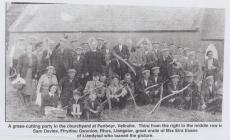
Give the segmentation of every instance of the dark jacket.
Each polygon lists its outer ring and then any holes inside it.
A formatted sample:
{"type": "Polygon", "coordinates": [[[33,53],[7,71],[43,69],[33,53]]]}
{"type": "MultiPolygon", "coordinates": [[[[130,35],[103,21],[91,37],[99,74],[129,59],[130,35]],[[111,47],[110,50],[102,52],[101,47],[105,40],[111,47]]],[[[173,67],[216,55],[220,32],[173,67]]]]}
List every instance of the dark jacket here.
{"type": "Polygon", "coordinates": [[[32,54],[32,66],[29,66],[29,61],[30,61],[28,56],[26,54],[22,54],[19,58],[17,66],[17,73],[19,73],[22,78],[25,78],[27,73],[28,68],[31,67],[32,67],[32,78],[35,78],[35,76],[38,72],[38,61],[37,56],[32,54]]]}
{"type": "Polygon", "coordinates": [[[60,46],[58,47],[57,47],[53,50],[50,60],[51,58],[51,65],[55,67],[58,80],[59,80],[64,77],[65,74],[69,68],[73,68],[73,54],[72,56],[73,50],[69,48],[63,48],[60,46]]]}
{"type": "Polygon", "coordinates": [[[209,70],[208,67],[208,60],[205,60],[205,75],[206,77],[211,75],[214,76],[214,80],[216,81],[217,80],[218,72],[220,71],[220,67],[219,63],[217,59],[213,58],[213,66],[217,67],[215,68],[217,69],[213,69],[209,70]]]}
{"type": "Polygon", "coordinates": [[[54,93],[54,96],[49,96],[51,95],[47,94],[43,96],[42,101],[41,107],[44,108],[46,106],[55,107],[56,108],[58,104],[59,98],[56,93],[55,95],[54,93]]]}
{"type": "Polygon", "coordinates": [[[208,86],[206,84],[201,90],[202,99],[203,103],[207,103],[209,99],[212,99],[216,97],[217,95],[217,91],[218,89],[213,83],[212,88],[212,92],[210,92],[210,90],[208,86]]]}
{"type": "Polygon", "coordinates": [[[39,68],[39,75],[41,75],[45,73],[46,69],[47,66],[51,65],[51,63],[50,58],[46,58],[48,53],[48,51],[46,50],[44,51],[43,51],[41,60],[39,68]]]}
{"type": "MultiPolygon", "coordinates": [[[[198,108],[200,105],[201,101],[201,97],[198,90],[198,85],[193,81],[189,87],[185,90],[183,92],[184,104],[184,108],[187,109],[198,109],[198,108]]],[[[183,85],[184,88],[186,86],[190,83],[184,82],[183,85]]]]}
{"type": "Polygon", "coordinates": [[[120,56],[124,59],[128,59],[130,55],[128,48],[126,45],[122,45],[122,49],[120,52],[119,45],[115,45],[117,46],[114,46],[113,50],[116,54],[120,56]]]}
{"type": "Polygon", "coordinates": [[[161,56],[159,60],[158,58],[158,65],[160,68],[160,75],[162,76],[163,80],[166,80],[169,76],[171,73],[172,69],[172,65],[170,63],[172,60],[168,57],[164,59],[166,60],[163,60],[163,56],[161,56]]]}
{"type": "Polygon", "coordinates": [[[78,57],[80,58],[78,61],[77,57],[79,56],[75,55],[73,58],[74,58],[73,61],[73,67],[77,72],[78,75],[81,75],[83,72],[83,65],[84,57],[85,56],[81,55],[78,57]]]}
{"type": "Polygon", "coordinates": [[[88,72],[91,74],[94,72],[102,72],[103,68],[104,65],[105,67],[105,60],[102,52],[96,51],[97,52],[88,51],[90,52],[86,52],[84,59],[83,66],[83,70],[85,73],[88,72]]]}
{"type": "Polygon", "coordinates": [[[69,102],[72,97],[73,99],[73,91],[76,89],[80,90],[81,92],[82,88],[81,84],[80,84],[78,79],[76,78],[73,79],[71,83],[68,76],[65,77],[61,80],[59,84],[61,89],[61,93],[60,98],[61,98],[62,106],[64,106],[68,105],[69,102]]]}
{"type": "MultiPolygon", "coordinates": [[[[140,79],[136,84],[136,90],[137,98],[136,96],[137,104],[140,105],[145,105],[149,104],[152,100],[150,96],[150,94],[146,94],[145,89],[148,87],[153,85],[152,81],[150,80],[148,80],[147,85],[146,87],[144,80],[145,79],[140,79]]],[[[148,90],[150,91],[153,89],[148,90]]]]}
{"type": "Polygon", "coordinates": [[[163,82],[163,80],[161,76],[159,76],[157,77],[157,81],[155,81],[155,77],[152,75],[150,78],[150,79],[153,83],[153,85],[157,84],[161,84],[159,83],[163,82]]]}

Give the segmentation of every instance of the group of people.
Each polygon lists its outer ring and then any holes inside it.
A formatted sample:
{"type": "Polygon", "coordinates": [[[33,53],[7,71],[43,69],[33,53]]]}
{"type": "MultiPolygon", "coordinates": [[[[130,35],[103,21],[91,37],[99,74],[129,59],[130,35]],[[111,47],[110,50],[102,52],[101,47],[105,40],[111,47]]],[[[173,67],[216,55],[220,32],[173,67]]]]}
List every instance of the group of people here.
{"type": "Polygon", "coordinates": [[[140,39],[137,45],[126,45],[123,39],[118,39],[117,45],[111,47],[111,43],[101,38],[90,38],[87,43],[83,43],[84,47],[74,46],[69,37],[63,37],[56,45],[51,45],[48,39],[38,45],[33,42],[26,43],[25,48],[25,52],[16,60],[14,65],[17,72],[17,77],[22,77],[25,81],[25,85],[19,90],[23,97],[25,104],[35,101],[40,106],[42,114],[47,114],[46,107],[62,108],[67,110],[67,115],[76,118],[101,118],[101,111],[107,108],[111,111],[115,108],[124,109],[127,103],[131,102],[136,106],[141,106],[151,104],[155,104],[164,97],[169,96],[162,101],[162,105],[173,107],[180,109],[210,110],[221,111],[222,93],[222,82],[221,67],[218,60],[213,57],[213,51],[208,51],[204,53],[195,51],[190,48],[179,47],[173,44],[152,42],[147,38],[140,39]],[[204,59],[204,54],[208,57],[203,63],[200,59],[204,59]]]}

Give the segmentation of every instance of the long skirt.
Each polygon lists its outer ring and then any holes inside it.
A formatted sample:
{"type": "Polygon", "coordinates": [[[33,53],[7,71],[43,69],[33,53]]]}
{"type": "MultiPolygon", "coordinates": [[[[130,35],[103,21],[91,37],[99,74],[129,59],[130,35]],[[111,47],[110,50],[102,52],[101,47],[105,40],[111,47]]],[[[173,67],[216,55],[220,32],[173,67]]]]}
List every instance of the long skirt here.
{"type": "Polygon", "coordinates": [[[26,84],[23,90],[23,93],[26,97],[27,95],[30,96],[34,96],[35,94],[35,83],[33,79],[32,78],[32,68],[29,68],[27,71],[26,77],[24,78],[26,82],[26,84]]]}

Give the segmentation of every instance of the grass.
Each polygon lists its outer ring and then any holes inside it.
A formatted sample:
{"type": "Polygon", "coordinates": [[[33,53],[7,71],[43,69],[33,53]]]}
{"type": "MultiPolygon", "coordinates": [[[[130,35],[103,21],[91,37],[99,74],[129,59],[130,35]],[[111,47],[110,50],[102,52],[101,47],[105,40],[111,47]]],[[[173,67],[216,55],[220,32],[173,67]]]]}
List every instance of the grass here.
{"type": "MultiPolygon", "coordinates": [[[[121,110],[117,109],[113,109],[110,115],[109,116],[108,110],[104,110],[102,114],[102,121],[157,121],[176,121],[187,122],[185,121],[192,122],[203,122],[208,121],[213,122],[222,120],[221,113],[213,114],[208,112],[191,110],[178,110],[178,109],[161,106],[155,114],[148,115],[148,113],[154,106],[155,105],[150,105],[139,107],[135,109],[132,103],[128,103],[128,104],[125,109],[121,110]]],[[[6,102],[6,121],[86,121],[84,120],[78,120],[71,118],[51,118],[39,115],[39,108],[35,105],[31,105],[25,106],[21,101],[14,88],[8,84],[7,83],[6,102]]],[[[91,120],[94,121],[96,120],[91,120]]]]}

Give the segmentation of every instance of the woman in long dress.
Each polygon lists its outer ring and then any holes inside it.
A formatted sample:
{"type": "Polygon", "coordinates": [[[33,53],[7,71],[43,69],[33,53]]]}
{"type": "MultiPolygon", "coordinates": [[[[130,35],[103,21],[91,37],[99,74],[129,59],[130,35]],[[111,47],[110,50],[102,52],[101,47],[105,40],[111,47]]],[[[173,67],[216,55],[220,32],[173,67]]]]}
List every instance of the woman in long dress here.
{"type": "Polygon", "coordinates": [[[49,89],[50,85],[58,85],[58,81],[56,76],[55,73],[55,68],[53,66],[49,66],[46,68],[47,72],[41,76],[38,82],[36,93],[37,95],[36,104],[40,106],[41,106],[42,98],[49,93],[49,89]]]}
{"type": "Polygon", "coordinates": [[[37,78],[38,64],[37,55],[36,57],[33,53],[32,55],[32,44],[28,44],[25,49],[25,53],[20,56],[18,61],[17,70],[18,76],[23,78],[26,82],[26,84],[24,88],[20,91],[22,96],[23,96],[24,103],[27,105],[31,103],[32,99],[32,98],[35,94],[35,79],[37,78]]]}

